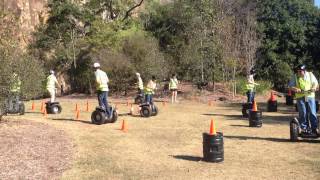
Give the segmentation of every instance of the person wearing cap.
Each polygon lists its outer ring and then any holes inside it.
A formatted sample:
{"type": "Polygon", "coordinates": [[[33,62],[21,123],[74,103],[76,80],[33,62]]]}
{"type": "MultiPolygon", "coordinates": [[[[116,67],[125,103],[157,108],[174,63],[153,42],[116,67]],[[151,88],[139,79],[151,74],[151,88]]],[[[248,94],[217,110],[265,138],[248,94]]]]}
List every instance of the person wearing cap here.
{"type": "Polygon", "coordinates": [[[256,83],[255,84],[254,77],[255,71],[256,70],[252,69],[251,68],[250,73],[247,78],[246,91],[247,89],[246,93],[247,97],[247,103],[253,103],[255,95],[255,86],[260,84],[256,83]]]}
{"type": "Polygon", "coordinates": [[[145,96],[145,102],[149,104],[152,104],[153,102],[153,94],[155,94],[156,84],[156,80],[155,76],[152,76],[152,77],[149,81],[147,85],[144,90],[145,96]]]}
{"type": "Polygon", "coordinates": [[[51,103],[55,102],[56,84],[58,87],[59,85],[59,84],[55,75],[55,72],[52,70],[49,71],[50,75],[47,77],[47,81],[46,88],[49,93],[51,98],[50,97],[50,101],[51,103]]]}
{"type": "Polygon", "coordinates": [[[108,84],[109,80],[107,74],[103,71],[100,68],[100,64],[96,62],[96,63],[93,64],[93,66],[95,70],[95,76],[97,95],[100,108],[101,106],[106,112],[107,116],[111,117],[109,116],[111,115],[110,113],[108,105],[108,90],[109,92],[108,84]]]}
{"type": "Polygon", "coordinates": [[[140,73],[137,72],[136,74],[138,82],[137,80],[138,91],[138,94],[143,94],[143,82],[141,78],[140,73]]]}
{"type": "Polygon", "coordinates": [[[290,89],[294,92],[295,92],[295,97],[299,114],[299,121],[301,128],[303,132],[307,132],[307,128],[309,127],[309,123],[306,117],[307,117],[306,106],[305,102],[308,102],[308,104],[310,112],[311,133],[317,133],[317,117],[316,113],[315,94],[316,89],[317,90],[318,86],[318,82],[316,78],[312,72],[310,72],[306,71],[306,69],[305,65],[299,65],[296,69],[296,74],[293,75],[288,85],[290,89]]]}
{"type": "Polygon", "coordinates": [[[172,74],[172,77],[170,79],[169,86],[169,90],[170,90],[172,95],[171,100],[172,103],[177,102],[177,95],[178,85],[178,81],[175,74],[172,74]]]}

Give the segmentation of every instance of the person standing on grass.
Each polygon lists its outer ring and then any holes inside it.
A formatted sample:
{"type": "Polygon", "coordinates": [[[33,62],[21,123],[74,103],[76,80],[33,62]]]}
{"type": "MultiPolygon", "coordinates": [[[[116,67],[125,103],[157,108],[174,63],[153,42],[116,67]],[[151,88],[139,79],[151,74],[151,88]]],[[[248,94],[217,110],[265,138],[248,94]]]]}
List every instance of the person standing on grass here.
{"type": "Polygon", "coordinates": [[[171,92],[171,101],[172,103],[177,102],[179,101],[177,101],[177,97],[178,83],[179,83],[177,79],[175,74],[172,74],[172,75],[171,79],[170,77],[169,88],[171,92]]]}

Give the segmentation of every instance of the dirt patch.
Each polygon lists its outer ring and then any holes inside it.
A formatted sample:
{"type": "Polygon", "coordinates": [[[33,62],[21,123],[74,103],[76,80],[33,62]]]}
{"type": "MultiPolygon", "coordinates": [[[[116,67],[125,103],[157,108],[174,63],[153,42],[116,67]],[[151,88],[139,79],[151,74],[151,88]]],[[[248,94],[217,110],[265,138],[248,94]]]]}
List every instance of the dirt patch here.
{"type": "Polygon", "coordinates": [[[69,167],[72,157],[72,146],[71,142],[64,132],[46,124],[22,120],[5,120],[0,122],[0,146],[1,144],[0,153],[0,179],[56,179],[60,177],[62,173],[69,167]]]}

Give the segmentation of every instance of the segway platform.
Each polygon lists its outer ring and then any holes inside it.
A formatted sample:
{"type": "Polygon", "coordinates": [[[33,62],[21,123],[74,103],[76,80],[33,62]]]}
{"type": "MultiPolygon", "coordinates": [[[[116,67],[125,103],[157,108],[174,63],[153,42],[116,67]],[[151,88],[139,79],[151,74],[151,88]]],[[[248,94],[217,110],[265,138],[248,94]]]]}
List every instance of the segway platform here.
{"type": "Polygon", "coordinates": [[[147,103],[145,103],[140,105],[139,104],[140,110],[140,114],[142,117],[146,117],[155,116],[158,114],[158,109],[156,105],[147,103]]]}

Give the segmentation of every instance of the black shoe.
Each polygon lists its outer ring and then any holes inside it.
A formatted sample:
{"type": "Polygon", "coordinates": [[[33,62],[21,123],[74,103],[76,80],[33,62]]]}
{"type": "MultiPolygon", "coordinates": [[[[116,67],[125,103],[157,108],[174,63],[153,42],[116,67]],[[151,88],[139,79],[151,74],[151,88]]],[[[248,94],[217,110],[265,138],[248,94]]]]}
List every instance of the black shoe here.
{"type": "Polygon", "coordinates": [[[318,129],[312,129],[312,134],[318,135],[319,133],[318,129]]]}

